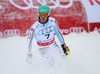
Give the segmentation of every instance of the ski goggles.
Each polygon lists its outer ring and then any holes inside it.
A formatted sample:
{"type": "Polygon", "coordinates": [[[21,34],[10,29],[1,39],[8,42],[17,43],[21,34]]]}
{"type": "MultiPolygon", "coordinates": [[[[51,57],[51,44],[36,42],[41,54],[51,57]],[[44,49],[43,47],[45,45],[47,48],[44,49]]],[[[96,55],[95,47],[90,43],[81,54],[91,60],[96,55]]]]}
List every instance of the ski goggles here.
{"type": "Polygon", "coordinates": [[[47,13],[39,13],[39,17],[44,17],[42,16],[47,17],[48,17],[49,14],[47,13]]]}

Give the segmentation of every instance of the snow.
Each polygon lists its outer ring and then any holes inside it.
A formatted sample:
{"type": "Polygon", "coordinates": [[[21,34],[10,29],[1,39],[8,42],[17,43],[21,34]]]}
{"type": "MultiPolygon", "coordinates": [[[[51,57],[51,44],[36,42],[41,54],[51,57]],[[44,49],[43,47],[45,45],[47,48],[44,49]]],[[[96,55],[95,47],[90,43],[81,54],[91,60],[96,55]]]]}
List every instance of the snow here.
{"type": "MultiPolygon", "coordinates": [[[[60,63],[61,66],[55,67],[54,66],[48,67],[45,68],[45,64],[43,64],[42,59],[41,59],[37,49],[36,41],[34,39],[33,46],[33,56],[35,60],[34,61],[36,61],[37,60],[36,64],[33,62],[33,64],[30,64],[26,62],[26,37],[22,37],[16,36],[3,39],[0,39],[0,74],[99,74],[100,72],[100,33],[96,32],[92,32],[90,33],[82,33],[78,34],[72,33],[65,36],[64,35],[65,40],[71,51],[71,54],[65,57],[64,60],[65,58],[64,62],[60,63]]],[[[60,44],[57,39],[57,41],[60,47],[60,44]]]]}

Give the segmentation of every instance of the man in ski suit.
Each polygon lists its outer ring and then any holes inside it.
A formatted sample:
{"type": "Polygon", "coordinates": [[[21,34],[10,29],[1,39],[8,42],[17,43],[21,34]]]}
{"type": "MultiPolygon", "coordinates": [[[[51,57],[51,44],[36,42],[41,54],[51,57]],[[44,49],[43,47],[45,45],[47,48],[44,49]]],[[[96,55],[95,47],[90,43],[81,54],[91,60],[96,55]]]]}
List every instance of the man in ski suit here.
{"type": "Polygon", "coordinates": [[[39,7],[38,10],[38,20],[31,26],[28,37],[27,42],[28,40],[28,46],[27,44],[28,48],[27,56],[31,58],[32,56],[32,42],[33,38],[35,38],[38,46],[39,46],[39,50],[43,57],[45,54],[44,52],[47,52],[49,50],[53,51],[54,50],[57,48],[56,52],[57,50],[60,51],[57,49],[61,49],[58,47],[58,45],[55,40],[55,35],[56,35],[61,44],[62,49],[64,54],[67,55],[71,52],[70,51],[68,47],[67,45],[66,47],[66,44],[62,35],[60,32],[58,27],[57,24],[56,20],[54,18],[50,17],[50,8],[48,7],[49,6],[43,5],[39,7]],[[50,47],[54,48],[55,49],[50,49],[50,47]]]}

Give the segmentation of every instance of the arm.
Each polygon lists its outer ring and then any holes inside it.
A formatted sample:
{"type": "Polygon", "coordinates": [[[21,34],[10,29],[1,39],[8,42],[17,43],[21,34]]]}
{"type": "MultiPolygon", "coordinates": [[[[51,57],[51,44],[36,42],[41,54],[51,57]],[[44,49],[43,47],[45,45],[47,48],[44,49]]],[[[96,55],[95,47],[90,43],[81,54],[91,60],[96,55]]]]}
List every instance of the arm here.
{"type": "Polygon", "coordinates": [[[27,48],[27,55],[26,60],[29,64],[31,61],[32,56],[33,58],[32,51],[32,42],[33,38],[34,30],[31,28],[28,34],[27,41],[27,46],[26,44],[27,48]]]}
{"type": "Polygon", "coordinates": [[[57,37],[59,40],[61,44],[61,45],[65,43],[64,39],[57,25],[57,23],[55,23],[54,28],[55,34],[56,32],[57,37]]]}
{"type": "Polygon", "coordinates": [[[29,64],[31,61],[32,56],[33,58],[32,51],[32,41],[35,35],[34,32],[35,34],[36,25],[37,27],[37,22],[33,24],[29,31],[27,39],[27,55],[26,60],[29,64]]]}
{"type": "Polygon", "coordinates": [[[36,31],[32,28],[31,28],[28,35],[27,42],[27,50],[28,52],[26,53],[32,55],[32,42],[34,34],[34,31],[36,31]]]}
{"type": "Polygon", "coordinates": [[[68,46],[66,46],[66,44],[62,35],[60,31],[59,30],[58,25],[57,27],[57,23],[55,23],[54,28],[54,30],[61,44],[61,46],[63,50],[66,55],[70,54],[70,48],[69,50],[68,46]]]}
{"type": "Polygon", "coordinates": [[[27,54],[31,54],[32,56],[32,41],[35,36],[35,30],[37,26],[38,22],[36,21],[31,27],[28,34],[27,41],[27,54]]]}
{"type": "Polygon", "coordinates": [[[28,35],[27,40],[27,55],[26,59],[27,63],[31,63],[31,58],[33,57],[32,52],[32,42],[33,38],[34,30],[31,29],[33,28],[31,28],[28,35]]]}

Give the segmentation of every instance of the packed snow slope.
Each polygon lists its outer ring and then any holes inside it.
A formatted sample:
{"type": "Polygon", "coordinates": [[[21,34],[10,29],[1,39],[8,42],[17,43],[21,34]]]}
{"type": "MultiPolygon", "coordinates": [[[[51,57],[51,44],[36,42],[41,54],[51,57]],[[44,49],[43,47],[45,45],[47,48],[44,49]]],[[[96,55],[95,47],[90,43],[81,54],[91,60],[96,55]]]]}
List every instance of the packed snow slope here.
{"type": "MultiPolygon", "coordinates": [[[[44,62],[44,65],[42,61],[38,52],[37,48],[38,48],[35,40],[33,40],[33,56],[35,60],[34,60],[33,64],[30,64],[26,62],[26,52],[27,54],[26,45],[26,37],[20,37],[18,36],[0,39],[0,74],[99,74],[100,72],[100,33],[94,32],[90,32],[92,33],[82,33],[78,34],[72,33],[65,36],[64,35],[65,40],[71,51],[71,54],[65,57],[66,62],[64,62],[60,63],[61,66],[56,67],[52,66],[44,68],[45,64],[44,62]]],[[[60,47],[60,44],[58,40],[57,40],[58,43],[60,47]]],[[[60,58],[59,60],[61,60],[60,58]]]]}

